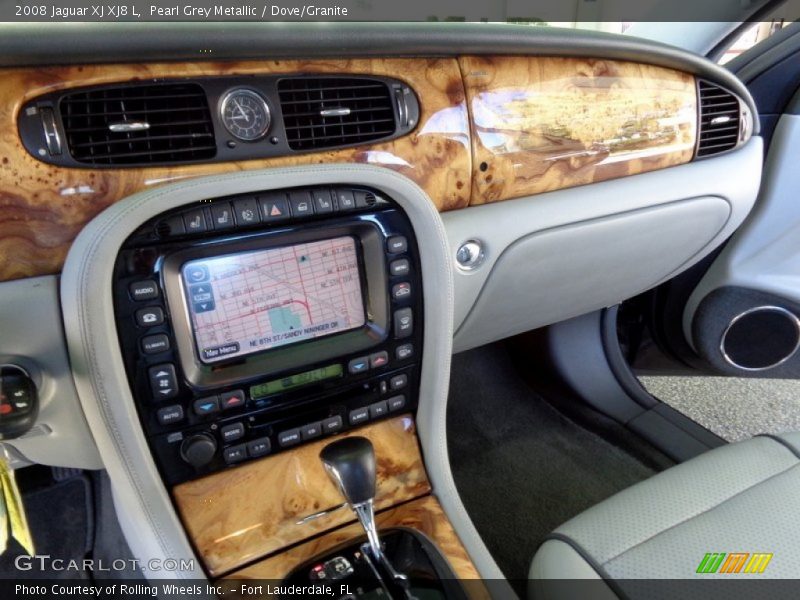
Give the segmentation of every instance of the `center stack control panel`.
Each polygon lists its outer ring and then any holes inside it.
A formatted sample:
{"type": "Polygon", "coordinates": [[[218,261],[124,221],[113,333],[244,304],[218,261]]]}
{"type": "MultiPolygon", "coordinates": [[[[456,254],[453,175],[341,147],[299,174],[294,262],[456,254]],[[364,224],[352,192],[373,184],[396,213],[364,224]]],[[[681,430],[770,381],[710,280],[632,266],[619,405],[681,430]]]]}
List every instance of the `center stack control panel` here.
{"type": "Polygon", "coordinates": [[[419,258],[413,230],[405,214],[392,200],[371,189],[337,186],[278,190],[213,199],[168,212],[142,225],[124,244],[116,260],[113,285],[116,320],[125,367],[143,429],[165,483],[173,485],[266,456],[374,421],[414,410],[417,406],[423,334],[423,300],[419,258]]]}

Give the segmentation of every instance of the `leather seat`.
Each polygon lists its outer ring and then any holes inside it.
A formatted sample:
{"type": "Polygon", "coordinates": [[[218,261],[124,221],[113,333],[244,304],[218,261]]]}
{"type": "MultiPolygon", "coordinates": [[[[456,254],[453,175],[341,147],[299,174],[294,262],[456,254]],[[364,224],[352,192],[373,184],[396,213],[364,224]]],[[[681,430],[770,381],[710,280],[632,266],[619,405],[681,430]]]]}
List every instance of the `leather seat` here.
{"type": "MultiPolygon", "coordinates": [[[[790,579],[800,577],[800,432],[773,436],[763,436],[718,448],[654,476],[615,495],[565,523],[547,538],[536,553],[530,569],[530,592],[534,598],[563,597],[553,580],[595,579],[592,597],[625,598],[653,597],[652,585],[644,595],[641,580],[681,579],[685,581],[743,576],[750,581],[771,578],[790,579]],[[766,566],[761,573],[747,572],[751,560],[766,566]],[[725,557],[705,557],[709,554],[725,553],[725,557]],[[752,556],[761,553],[772,554],[771,558],[752,556]],[[731,557],[735,553],[748,555],[731,557]]],[[[751,564],[750,571],[759,569],[751,564]]]]}

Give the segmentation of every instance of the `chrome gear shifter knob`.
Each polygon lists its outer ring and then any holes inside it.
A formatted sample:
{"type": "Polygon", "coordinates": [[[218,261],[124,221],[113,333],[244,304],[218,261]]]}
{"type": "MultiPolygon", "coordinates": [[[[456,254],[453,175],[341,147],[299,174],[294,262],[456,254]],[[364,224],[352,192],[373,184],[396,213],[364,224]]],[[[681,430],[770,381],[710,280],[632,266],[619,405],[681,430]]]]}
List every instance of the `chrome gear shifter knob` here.
{"type": "Polygon", "coordinates": [[[340,491],[346,501],[355,513],[366,533],[373,558],[380,560],[383,555],[375,522],[373,502],[376,490],[376,470],[374,448],[367,438],[355,436],[341,439],[326,446],[320,453],[320,457],[327,472],[340,491]]]}
{"type": "Polygon", "coordinates": [[[347,437],[329,444],[321,451],[320,457],[329,475],[337,486],[347,502],[352,506],[363,503],[373,501],[376,491],[376,470],[374,449],[371,442],[363,437],[347,437]]]}

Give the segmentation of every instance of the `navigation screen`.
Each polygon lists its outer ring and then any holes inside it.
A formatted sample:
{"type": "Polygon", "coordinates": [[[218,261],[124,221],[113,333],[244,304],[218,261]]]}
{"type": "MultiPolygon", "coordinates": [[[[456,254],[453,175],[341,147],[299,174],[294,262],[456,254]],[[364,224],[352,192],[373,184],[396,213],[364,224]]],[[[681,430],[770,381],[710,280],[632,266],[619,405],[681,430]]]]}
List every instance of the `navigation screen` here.
{"type": "Polygon", "coordinates": [[[365,318],[355,241],[351,236],[264,250],[246,252],[187,262],[181,270],[199,356],[206,364],[358,328],[364,325],[365,318]]]}

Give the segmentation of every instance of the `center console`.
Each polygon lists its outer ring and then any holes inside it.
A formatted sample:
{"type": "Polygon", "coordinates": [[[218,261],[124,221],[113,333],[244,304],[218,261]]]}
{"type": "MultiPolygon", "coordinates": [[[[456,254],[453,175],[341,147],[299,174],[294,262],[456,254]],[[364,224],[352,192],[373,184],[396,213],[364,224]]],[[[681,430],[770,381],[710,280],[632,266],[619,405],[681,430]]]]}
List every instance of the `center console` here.
{"type": "MultiPolygon", "coordinates": [[[[392,533],[410,530],[429,539],[460,581],[479,578],[472,551],[484,552],[457,498],[443,445],[449,357],[452,349],[452,259],[436,204],[408,178],[373,166],[349,164],[275,168],[193,178],[151,187],[107,208],[85,227],[72,246],[60,282],[65,331],[80,401],[114,488],[115,509],[134,556],[158,560],[181,559],[192,565],[181,576],[216,581],[301,579],[342,554],[358,571],[365,530],[348,508],[320,456],[334,443],[357,437],[368,439],[375,451],[373,514],[383,554],[393,569],[408,577],[408,590],[433,590],[448,574],[418,536],[392,533]]],[[[394,574],[375,560],[385,586],[373,579],[358,595],[396,590],[394,574]]],[[[161,573],[145,569],[145,577],[158,578],[161,573]]]]}
{"type": "Polygon", "coordinates": [[[207,199],[179,210],[168,211],[144,223],[123,244],[114,266],[113,291],[116,324],[126,371],[141,423],[165,484],[178,484],[403,412],[414,412],[418,399],[423,323],[421,271],[414,232],[405,214],[390,198],[366,187],[333,186],[289,189],[207,199]]]}

